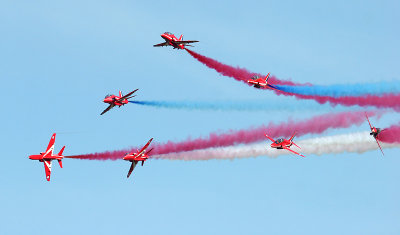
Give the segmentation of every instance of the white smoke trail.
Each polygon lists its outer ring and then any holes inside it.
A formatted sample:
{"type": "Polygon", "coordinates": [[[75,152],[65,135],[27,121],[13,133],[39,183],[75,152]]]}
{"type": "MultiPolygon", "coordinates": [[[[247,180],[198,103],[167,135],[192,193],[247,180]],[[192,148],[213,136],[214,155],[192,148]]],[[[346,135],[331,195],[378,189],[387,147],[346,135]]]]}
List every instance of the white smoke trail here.
{"type": "MultiPolygon", "coordinates": [[[[337,154],[349,152],[350,153],[362,153],[373,150],[377,150],[378,146],[373,138],[369,134],[369,132],[359,132],[357,133],[345,134],[325,137],[313,138],[299,141],[295,141],[302,149],[292,146],[291,148],[296,151],[301,153],[306,156],[310,155],[337,154]]],[[[152,158],[160,159],[181,160],[199,160],[222,159],[226,159],[245,158],[262,156],[275,157],[282,155],[289,155],[298,156],[284,149],[281,150],[269,148],[271,142],[266,140],[265,142],[248,145],[231,146],[227,147],[213,148],[191,151],[158,155],[153,155],[152,158]]],[[[382,148],[396,148],[400,147],[400,144],[388,144],[382,143],[382,148]]],[[[381,154],[379,151],[377,154],[381,154]]]]}

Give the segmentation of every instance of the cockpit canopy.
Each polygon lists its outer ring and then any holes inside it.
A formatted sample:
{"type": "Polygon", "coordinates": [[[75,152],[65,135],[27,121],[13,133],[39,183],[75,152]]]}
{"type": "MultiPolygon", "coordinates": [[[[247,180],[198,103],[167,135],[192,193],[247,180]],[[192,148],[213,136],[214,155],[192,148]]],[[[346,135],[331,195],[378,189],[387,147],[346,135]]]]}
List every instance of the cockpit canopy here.
{"type": "Polygon", "coordinates": [[[283,142],[285,140],[282,138],[277,139],[274,143],[276,144],[279,144],[283,142]]]}
{"type": "Polygon", "coordinates": [[[172,35],[172,33],[168,32],[166,32],[163,34],[172,35]]]}
{"type": "Polygon", "coordinates": [[[111,95],[113,94],[109,94],[104,97],[106,98],[113,96],[111,95]]]}
{"type": "Polygon", "coordinates": [[[255,80],[260,78],[260,76],[258,75],[254,75],[251,79],[255,80]]]}

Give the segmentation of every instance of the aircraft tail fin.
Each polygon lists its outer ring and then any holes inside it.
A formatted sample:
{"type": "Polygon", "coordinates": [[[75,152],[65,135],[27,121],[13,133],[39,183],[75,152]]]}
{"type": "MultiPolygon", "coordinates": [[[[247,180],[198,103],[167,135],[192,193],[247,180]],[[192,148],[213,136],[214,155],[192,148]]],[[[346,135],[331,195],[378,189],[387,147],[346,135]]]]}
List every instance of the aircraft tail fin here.
{"type": "Polygon", "coordinates": [[[265,78],[266,83],[267,83],[270,75],[270,74],[269,72],[265,78]]]}
{"type": "Polygon", "coordinates": [[[122,97],[122,93],[123,92],[119,91],[119,96],[122,97]]]}
{"type": "Polygon", "coordinates": [[[296,130],[292,136],[291,136],[289,140],[292,144],[301,149],[298,145],[293,142],[293,140],[296,134],[296,130]]]}
{"type": "Polygon", "coordinates": [[[58,154],[60,156],[62,156],[63,152],[65,148],[65,147],[64,145],[58,154]]]}
{"type": "Polygon", "coordinates": [[[147,155],[151,154],[149,153],[155,148],[151,148],[148,152],[147,150],[147,155]]]}
{"type": "Polygon", "coordinates": [[[179,41],[182,41],[183,39],[183,35],[181,35],[179,39],[179,41]]]}
{"type": "Polygon", "coordinates": [[[63,168],[62,164],[62,160],[58,160],[58,162],[60,166],[60,168],[63,168]]]}
{"type": "Polygon", "coordinates": [[[289,140],[292,141],[293,141],[294,138],[296,134],[296,130],[292,136],[291,136],[289,140]]]}

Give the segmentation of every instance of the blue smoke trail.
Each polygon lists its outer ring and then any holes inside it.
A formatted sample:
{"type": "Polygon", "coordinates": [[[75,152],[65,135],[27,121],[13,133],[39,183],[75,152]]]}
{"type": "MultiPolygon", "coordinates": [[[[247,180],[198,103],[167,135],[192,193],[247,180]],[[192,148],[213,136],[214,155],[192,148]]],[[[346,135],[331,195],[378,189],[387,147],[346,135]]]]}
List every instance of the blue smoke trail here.
{"type": "Polygon", "coordinates": [[[364,84],[337,85],[329,85],[325,86],[321,85],[299,86],[283,85],[273,85],[278,89],[288,93],[293,93],[302,95],[319,96],[327,96],[334,97],[351,96],[374,95],[388,94],[393,93],[400,93],[400,82],[393,81],[391,82],[384,82],[364,84]]]}
{"type": "Polygon", "coordinates": [[[313,102],[300,105],[293,103],[287,103],[283,104],[279,102],[257,101],[251,100],[253,101],[243,101],[239,102],[227,101],[219,101],[215,102],[207,101],[200,102],[188,101],[128,101],[131,103],[139,105],[147,106],[151,106],[161,108],[183,109],[196,110],[208,110],[231,111],[285,111],[296,111],[313,110],[320,111],[324,109],[333,109],[329,104],[322,105],[313,103],[313,102]]]}

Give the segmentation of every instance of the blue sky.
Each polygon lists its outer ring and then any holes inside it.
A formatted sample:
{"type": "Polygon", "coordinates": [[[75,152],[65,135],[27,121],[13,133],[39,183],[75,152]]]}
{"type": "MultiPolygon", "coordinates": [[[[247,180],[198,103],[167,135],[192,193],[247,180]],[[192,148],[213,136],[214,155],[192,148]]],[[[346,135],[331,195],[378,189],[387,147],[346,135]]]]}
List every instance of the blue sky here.
{"type": "MultiPolygon", "coordinates": [[[[1,195],[0,234],[117,234],[136,233],[143,234],[399,234],[400,230],[398,149],[387,149],[383,159],[378,151],[361,154],[312,156],[302,159],[290,155],[273,159],[264,157],[225,161],[183,161],[149,160],[144,167],[137,167],[130,179],[125,178],[130,165],[123,161],[86,161],[66,159],[62,170],[54,164],[51,183],[46,182],[43,165],[26,157],[44,151],[52,133],[57,132],[56,151],[66,144],[65,154],[70,155],[123,148],[143,144],[151,137],[161,142],[205,135],[212,131],[245,128],[270,122],[309,117],[316,114],[335,111],[327,105],[315,112],[268,112],[204,111],[157,109],[130,104],[119,110],[115,109],[103,116],[98,115],[106,106],[101,101],[106,94],[137,89],[140,100],[230,100],[253,100],[286,104],[310,105],[313,101],[299,101],[289,97],[276,97],[272,93],[252,89],[229,78],[223,77],[194,60],[186,52],[151,46],[161,42],[160,33],[168,31],[183,35],[186,40],[199,40],[194,50],[228,64],[245,67],[254,72],[271,73],[279,77],[324,85],[386,81],[398,81],[400,56],[398,40],[399,1],[338,1],[332,2],[310,1],[204,1],[198,2],[174,1],[1,1],[0,6],[0,75],[4,99],[1,120],[2,163],[0,167],[1,195]]],[[[391,114],[373,122],[383,127],[398,122],[398,115],[391,114]]],[[[366,122],[363,126],[327,133],[331,134],[365,130],[368,126],[366,122]]]]}

